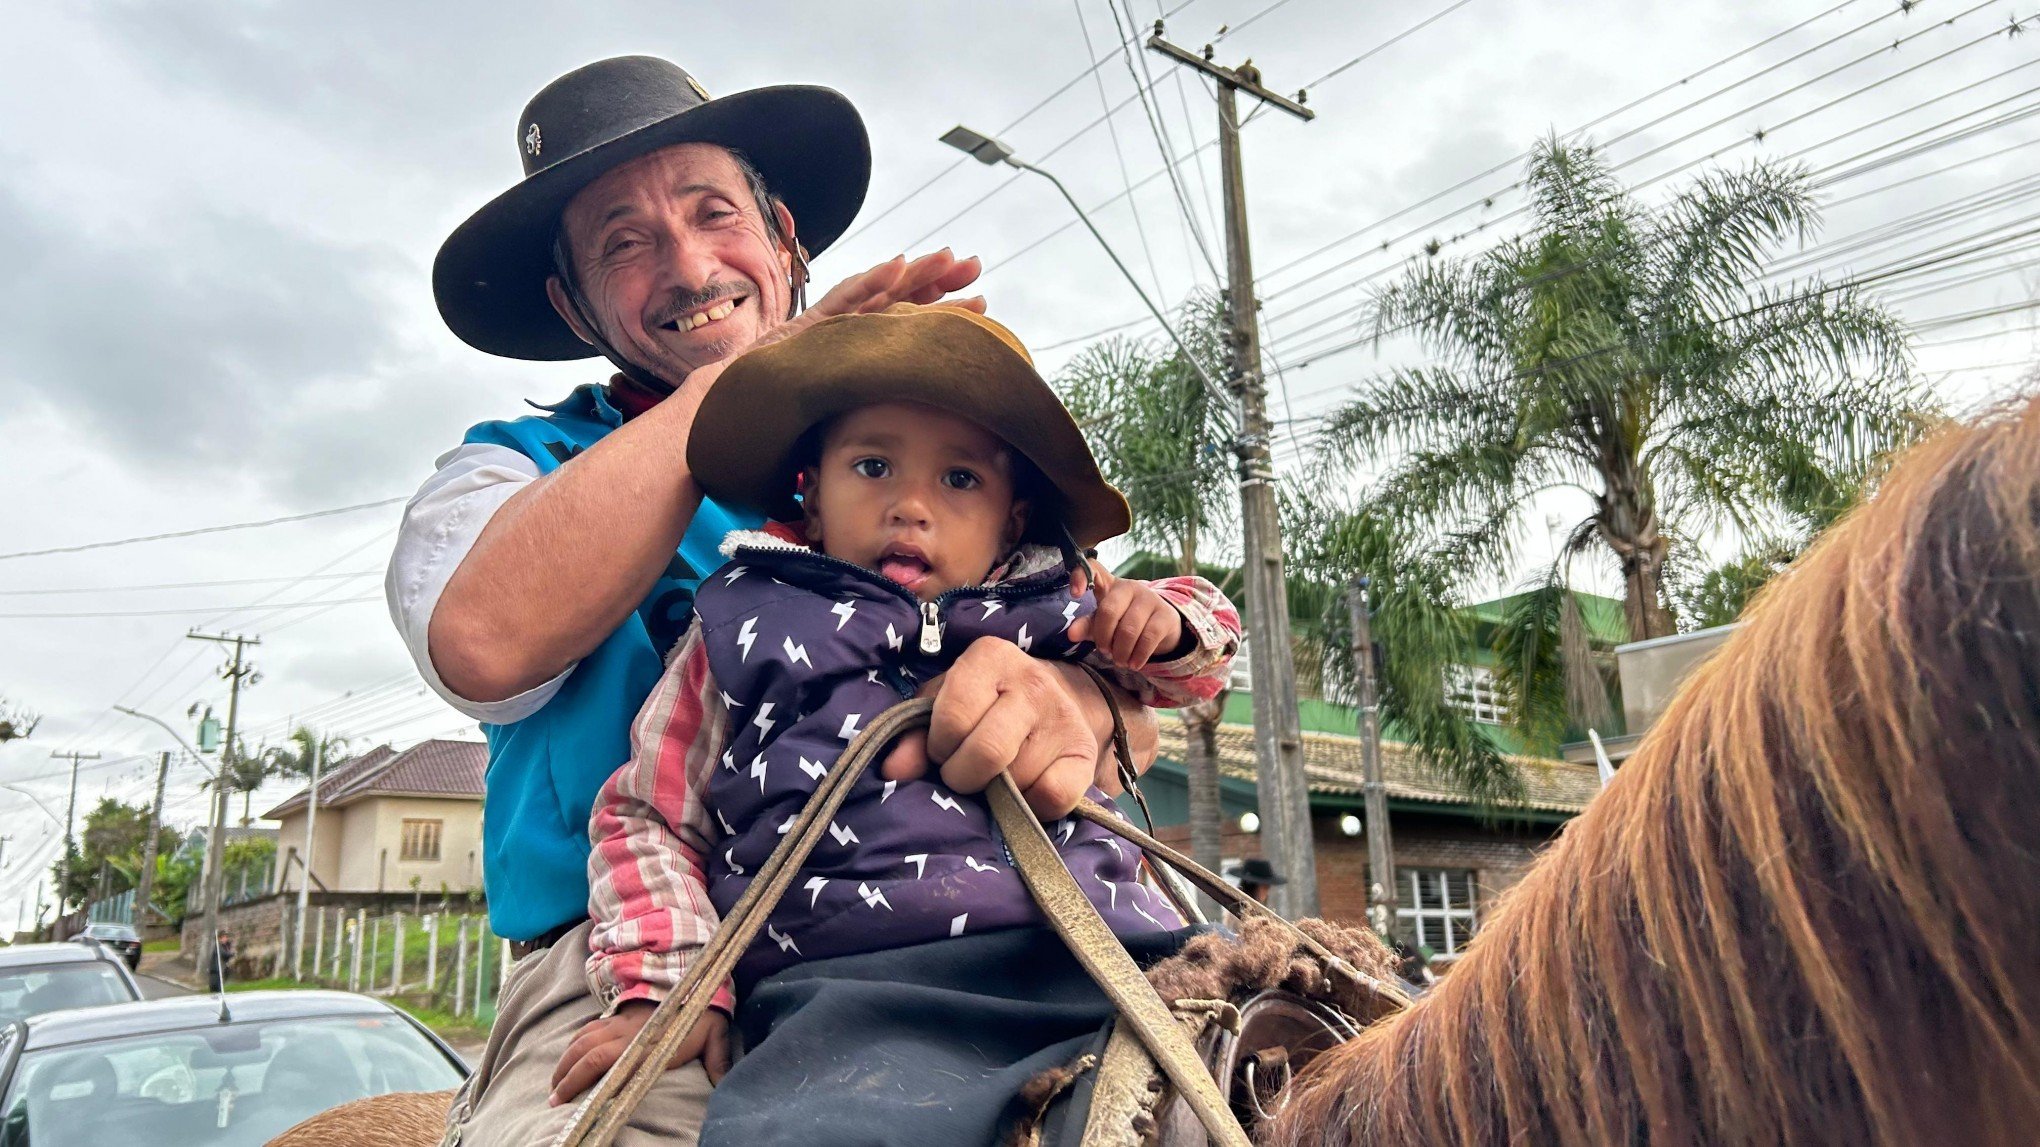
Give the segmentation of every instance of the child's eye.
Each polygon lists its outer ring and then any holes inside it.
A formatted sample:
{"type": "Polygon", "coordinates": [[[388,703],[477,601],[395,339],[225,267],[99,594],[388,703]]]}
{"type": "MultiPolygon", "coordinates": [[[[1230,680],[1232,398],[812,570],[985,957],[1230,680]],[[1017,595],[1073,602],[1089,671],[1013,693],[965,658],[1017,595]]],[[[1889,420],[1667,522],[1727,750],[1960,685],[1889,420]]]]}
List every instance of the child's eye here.
{"type": "Polygon", "coordinates": [[[981,483],[979,476],[969,470],[961,469],[952,469],[944,475],[944,484],[952,489],[963,490],[971,490],[977,488],[981,483]]]}
{"type": "Polygon", "coordinates": [[[851,463],[851,470],[861,476],[873,479],[880,479],[889,476],[889,465],[884,459],[873,457],[859,458],[851,463]]]}

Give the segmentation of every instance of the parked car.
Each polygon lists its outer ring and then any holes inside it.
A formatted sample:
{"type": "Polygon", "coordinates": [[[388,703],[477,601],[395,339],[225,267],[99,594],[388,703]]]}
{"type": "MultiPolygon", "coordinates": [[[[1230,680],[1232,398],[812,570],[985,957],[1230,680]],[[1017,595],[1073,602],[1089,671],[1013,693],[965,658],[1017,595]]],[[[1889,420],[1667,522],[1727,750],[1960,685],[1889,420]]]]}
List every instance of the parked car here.
{"type": "Polygon", "coordinates": [[[15,945],[0,950],[0,1022],[12,1021],[51,1011],[125,1003],[142,999],[142,994],[127,965],[116,953],[98,944],[44,943],[15,945]]]}
{"type": "Polygon", "coordinates": [[[142,941],[136,930],[129,925],[117,923],[93,923],[71,938],[75,942],[95,942],[118,951],[126,961],[130,970],[138,969],[142,953],[142,941]]]}
{"type": "Polygon", "coordinates": [[[450,1048],[405,1013],[381,1001],[349,993],[314,991],[260,991],[227,995],[195,995],[39,1015],[0,1029],[0,1147],[99,1147],[104,1144],[207,1144],[213,1147],[256,1147],[312,1115],[352,1100],[397,1091],[435,1091],[459,1086],[469,1070],[450,1048]]]}

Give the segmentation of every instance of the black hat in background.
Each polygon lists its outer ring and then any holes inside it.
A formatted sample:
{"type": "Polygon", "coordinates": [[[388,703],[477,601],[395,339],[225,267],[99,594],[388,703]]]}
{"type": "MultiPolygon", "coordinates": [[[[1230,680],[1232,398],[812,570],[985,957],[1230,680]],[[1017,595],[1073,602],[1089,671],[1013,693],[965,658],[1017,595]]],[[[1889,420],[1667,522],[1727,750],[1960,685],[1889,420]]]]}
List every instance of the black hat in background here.
{"type": "Polygon", "coordinates": [[[763,87],[713,99],[695,77],[668,61],[646,55],[601,60],[560,76],[531,99],[515,128],[524,178],[462,223],[442,245],[433,268],[434,293],[442,316],[454,333],[478,350],[531,361],[592,358],[599,351],[577,337],[551,307],[544,284],[554,272],[552,248],[563,210],[574,195],[612,169],[663,147],[692,142],[716,144],[742,154],[793,214],[801,245],[814,255],[842,236],[864,201],[870,174],[870,145],[862,120],[846,98],[829,88],[798,85],[763,87]]]}
{"type": "Polygon", "coordinates": [[[1233,866],[1231,873],[1241,886],[1254,885],[1274,886],[1287,884],[1286,878],[1280,875],[1268,859],[1259,857],[1252,857],[1244,860],[1233,866]]]}

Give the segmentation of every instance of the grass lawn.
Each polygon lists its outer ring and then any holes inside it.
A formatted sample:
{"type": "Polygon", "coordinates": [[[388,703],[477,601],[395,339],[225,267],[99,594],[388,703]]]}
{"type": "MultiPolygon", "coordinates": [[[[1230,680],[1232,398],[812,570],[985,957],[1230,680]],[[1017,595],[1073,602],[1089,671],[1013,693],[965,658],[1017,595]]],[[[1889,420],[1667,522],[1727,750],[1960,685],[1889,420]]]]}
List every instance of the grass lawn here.
{"type": "MultiPolygon", "coordinates": [[[[402,997],[382,997],[407,1012],[441,1037],[451,1042],[470,1041],[486,1037],[489,1028],[467,1016],[455,1017],[449,1011],[412,1002],[402,997]]],[[[228,991],[287,990],[325,990],[325,985],[294,980],[286,977],[273,977],[264,979],[230,981],[228,991]]]]}
{"type": "Polygon", "coordinates": [[[143,945],[144,952],[177,952],[180,948],[180,942],[176,937],[158,940],[146,941],[143,945]]]}

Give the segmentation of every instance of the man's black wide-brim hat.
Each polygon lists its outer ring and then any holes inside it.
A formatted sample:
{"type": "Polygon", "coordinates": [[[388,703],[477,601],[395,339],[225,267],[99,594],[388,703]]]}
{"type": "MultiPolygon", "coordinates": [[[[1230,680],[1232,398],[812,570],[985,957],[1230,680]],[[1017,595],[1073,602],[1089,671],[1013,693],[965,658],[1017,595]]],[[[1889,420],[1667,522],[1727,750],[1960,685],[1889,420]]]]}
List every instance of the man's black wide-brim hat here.
{"type": "Polygon", "coordinates": [[[443,244],[434,263],[433,288],[442,317],[455,334],[477,349],[507,357],[536,360],[567,360],[594,356],[597,349],[580,340],[550,306],[544,284],[553,271],[552,247],[563,210],[574,195],[611,169],[662,147],[691,142],[716,144],[743,154],[793,214],[802,246],[816,255],[842,235],[862,205],[870,174],[870,144],[862,120],[846,98],[829,88],[795,85],[760,88],[712,99],[694,77],[665,59],[628,55],[592,63],[556,79],[530,100],[516,128],[525,177],[461,224],[443,244]]]}

